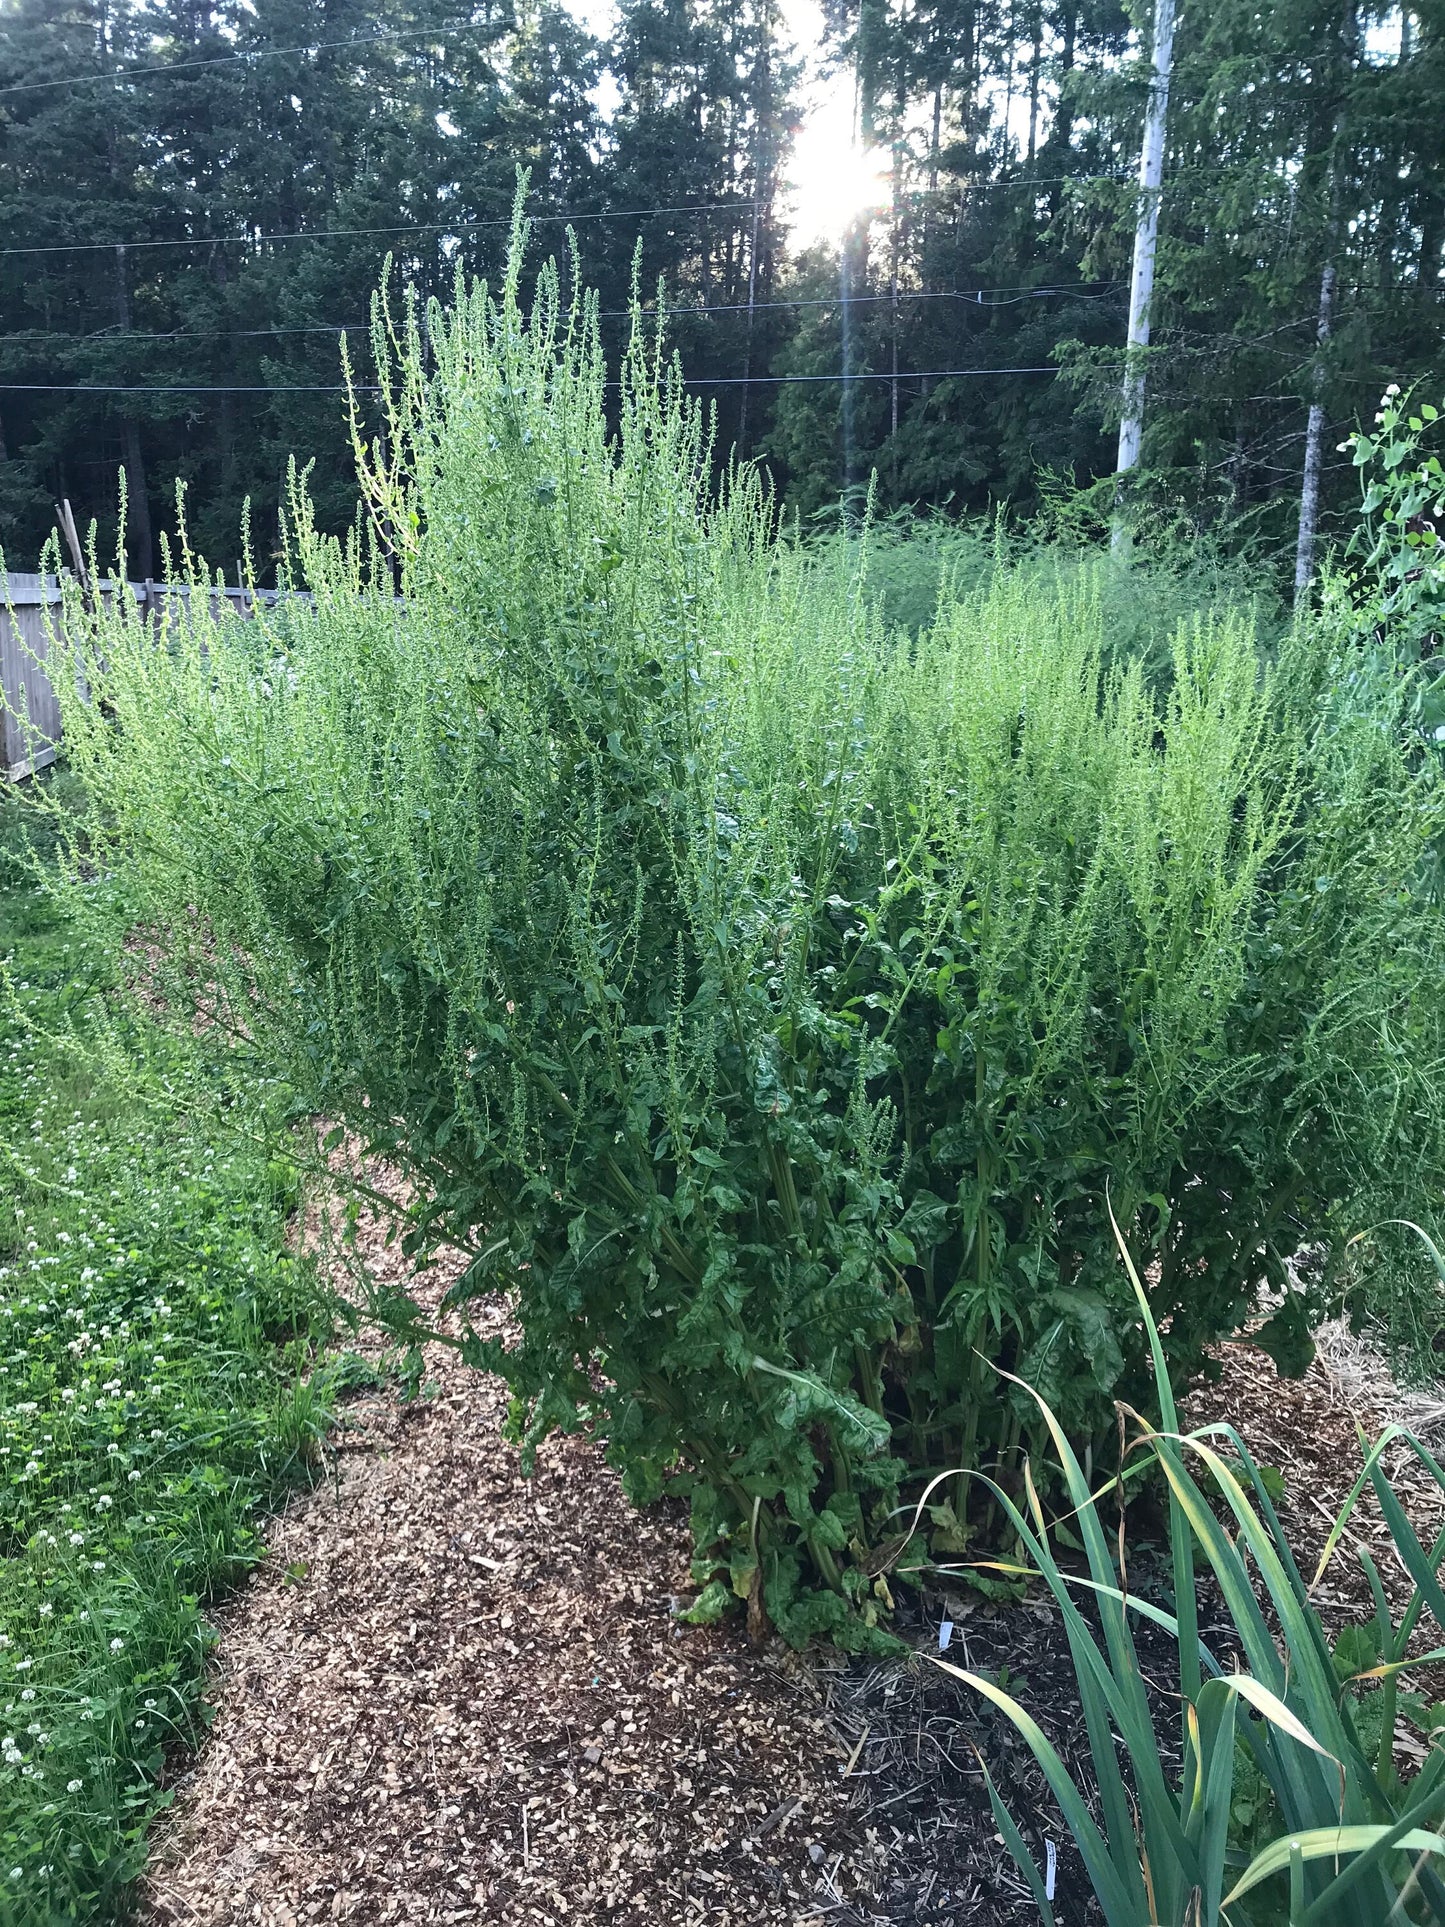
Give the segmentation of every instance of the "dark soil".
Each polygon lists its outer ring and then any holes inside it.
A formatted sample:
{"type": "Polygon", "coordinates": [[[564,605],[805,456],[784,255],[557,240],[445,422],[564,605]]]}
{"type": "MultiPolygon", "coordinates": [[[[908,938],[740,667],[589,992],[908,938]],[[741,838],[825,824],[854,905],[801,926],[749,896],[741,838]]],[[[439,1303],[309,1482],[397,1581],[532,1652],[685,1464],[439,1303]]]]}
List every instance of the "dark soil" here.
{"type": "MultiPolygon", "coordinates": [[[[942,1621],[954,1622],[946,1657],[956,1665],[1002,1684],[1042,1726],[1097,1817],[1096,1786],[1062,1613],[1048,1596],[996,1605],[970,1593],[907,1595],[894,1625],[917,1649],[917,1658],[905,1664],[853,1662],[831,1676],[828,1709],[836,1728],[860,1750],[851,1777],[866,1789],[857,1803],[857,1823],[877,1832],[885,1870],[868,1919],[895,1927],[1005,1927],[1039,1920],[1036,1903],[998,1835],[979,1756],[1044,1872],[1051,1841],[1056,1853],[1055,1911],[1062,1927],[1095,1927],[1101,1917],[1089,1894],[1082,1858],[1030,1748],[1010,1722],[970,1687],[933,1663],[942,1621]]],[[[1141,1618],[1134,1623],[1135,1642],[1160,1734],[1178,1730],[1177,1647],[1164,1630],[1141,1618]]],[[[1231,1628],[1210,1594],[1200,1590],[1201,1635],[1222,1658],[1232,1647],[1231,1628]]],[[[1154,1603],[1169,1603],[1152,1561],[1141,1555],[1131,1569],[1131,1584],[1154,1603]]],[[[1081,1599],[1080,1610],[1098,1631],[1090,1603],[1081,1599]]]]}

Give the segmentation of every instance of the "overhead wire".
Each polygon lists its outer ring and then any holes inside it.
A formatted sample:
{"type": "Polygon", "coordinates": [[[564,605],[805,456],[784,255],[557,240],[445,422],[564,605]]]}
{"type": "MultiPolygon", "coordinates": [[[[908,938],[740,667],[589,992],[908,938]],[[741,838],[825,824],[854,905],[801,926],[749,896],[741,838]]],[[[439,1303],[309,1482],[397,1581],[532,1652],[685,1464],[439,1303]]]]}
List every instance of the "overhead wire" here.
{"type": "MultiPolygon", "coordinates": [[[[460,221],[392,224],[350,228],[325,228],[186,236],[0,246],[0,257],[185,247],[256,246],[285,242],[434,234],[457,236],[479,231],[510,228],[512,215],[460,221]]],[[[669,204],[648,207],[523,214],[527,225],[589,222],[620,219],[646,219],[664,215],[715,212],[749,212],[760,203],[753,198],[710,202],[669,204]]],[[[1132,177],[1106,174],[1003,180],[957,184],[953,192],[970,193],[1110,181],[1133,186],[1132,177]]]]}
{"type": "Polygon", "coordinates": [[[267,59],[355,47],[365,47],[414,39],[433,40],[445,38],[481,27],[488,30],[486,22],[463,22],[449,26],[388,31],[330,41],[313,41],[285,48],[239,49],[232,53],[144,66],[123,67],[43,81],[18,83],[0,87],[0,98],[102,83],[121,83],[138,78],[164,76],[193,70],[255,62],[267,59]]]}
{"type": "MultiPolygon", "coordinates": [[[[109,329],[89,331],[19,330],[5,335],[4,343],[71,341],[101,345],[134,341],[180,342],[368,332],[369,320],[349,323],[322,323],[238,329],[177,329],[171,330],[109,329]]],[[[984,307],[1006,307],[1024,300],[1058,295],[1101,301],[1127,284],[1115,281],[1090,284],[1053,284],[1031,288],[1020,286],[971,290],[898,290],[898,301],[955,300],[984,307]]],[[[783,298],[751,303],[681,304],[661,310],[663,318],[836,307],[844,304],[845,296],[783,298]]],[[[849,306],[892,304],[893,293],[845,297],[849,306]]],[[[599,310],[598,320],[630,318],[632,309],[599,310]]],[[[658,310],[642,309],[643,318],[656,318],[658,310]]]]}
{"type": "MultiPolygon", "coordinates": [[[[1056,364],[1003,367],[977,367],[927,370],[867,371],[766,376],[683,376],[685,386],[789,385],[793,384],[936,379],[1060,373],[1056,364]]],[[[29,392],[67,394],[203,395],[218,394],[339,394],[348,392],[345,384],[246,385],[206,384],[118,384],[0,383],[0,392],[29,392]]],[[[349,392],[368,395],[381,392],[375,384],[356,384],[349,392]]],[[[614,379],[604,385],[613,389],[620,384],[614,379]]]]}

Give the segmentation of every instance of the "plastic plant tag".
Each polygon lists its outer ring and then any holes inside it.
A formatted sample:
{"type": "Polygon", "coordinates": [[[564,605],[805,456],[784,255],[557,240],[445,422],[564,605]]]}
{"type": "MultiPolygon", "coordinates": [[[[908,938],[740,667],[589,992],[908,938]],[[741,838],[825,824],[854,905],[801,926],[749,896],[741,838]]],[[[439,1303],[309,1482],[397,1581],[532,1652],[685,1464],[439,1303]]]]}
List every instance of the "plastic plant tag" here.
{"type": "Polygon", "coordinates": [[[941,1622],[938,1637],[938,1648],[940,1652],[946,1651],[950,1644],[953,1631],[953,1624],[951,1620],[946,1619],[941,1622]]]}
{"type": "Polygon", "coordinates": [[[1046,1839],[1045,1896],[1050,1901],[1054,1900],[1057,1868],[1057,1848],[1053,1839],[1046,1839]]]}

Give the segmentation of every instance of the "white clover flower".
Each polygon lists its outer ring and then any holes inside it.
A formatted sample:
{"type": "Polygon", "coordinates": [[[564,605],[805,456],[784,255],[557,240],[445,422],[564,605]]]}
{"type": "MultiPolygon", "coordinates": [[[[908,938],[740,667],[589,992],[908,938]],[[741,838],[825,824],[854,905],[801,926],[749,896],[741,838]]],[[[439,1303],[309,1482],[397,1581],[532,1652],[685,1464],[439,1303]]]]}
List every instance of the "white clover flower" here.
{"type": "Polygon", "coordinates": [[[122,1651],[124,1647],[124,1641],[118,1637],[111,1639],[109,1646],[109,1650],[113,1653],[118,1653],[122,1651]]]}
{"type": "Polygon", "coordinates": [[[33,1702],[36,1696],[34,1688],[27,1687],[21,1692],[20,1697],[21,1701],[25,1703],[33,1702]]]}
{"type": "Polygon", "coordinates": [[[54,1610],[52,1602],[48,1601],[44,1601],[40,1605],[38,1609],[40,1617],[47,1617],[52,1616],[54,1610]]]}
{"type": "Polygon", "coordinates": [[[73,1531],[68,1535],[69,1543],[73,1546],[82,1546],[85,1542],[85,1537],[84,1533],[77,1531],[73,1531]]]}
{"type": "Polygon", "coordinates": [[[66,1789],[67,1793],[74,1794],[80,1792],[83,1788],[83,1780],[79,1778],[73,1778],[67,1784],[66,1789]]]}

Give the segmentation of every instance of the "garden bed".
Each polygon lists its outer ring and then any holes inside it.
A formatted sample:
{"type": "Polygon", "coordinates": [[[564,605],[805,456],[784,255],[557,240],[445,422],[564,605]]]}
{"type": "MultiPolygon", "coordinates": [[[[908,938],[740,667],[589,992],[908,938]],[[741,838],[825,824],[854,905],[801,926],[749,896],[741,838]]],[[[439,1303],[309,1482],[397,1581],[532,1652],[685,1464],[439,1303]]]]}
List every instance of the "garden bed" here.
{"type": "MultiPolygon", "coordinates": [[[[1088,1922],[1081,1868],[1028,1753],[1004,1722],[926,1662],[801,1661],[778,1644],[751,1649],[740,1620],[694,1629],[674,1617],[688,1586],[688,1531],[680,1507],[633,1512],[596,1447],[583,1436],[549,1441],[529,1481],[504,1435],[506,1388],[430,1346],[420,1396],[406,1401],[384,1379],[350,1401],[334,1441],[334,1477],[275,1522],[267,1564],[223,1620],[212,1734],[159,1834],[143,1912],[151,1923],[437,1920],[555,1923],[612,1919],[732,1927],[764,1920],[983,1927],[1036,1920],[1037,1912],[997,1836],[975,1750],[980,1749],[1031,1841],[1057,1843],[1059,1920],[1088,1922]]],[[[1378,1371],[1362,1388],[1358,1354],[1337,1336],[1329,1357],[1292,1384],[1249,1345],[1224,1346],[1221,1383],[1196,1397],[1193,1417],[1228,1414],[1260,1456],[1283,1469],[1302,1557],[1310,1558],[1358,1463],[1351,1399],[1373,1425],[1391,1388],[1378,1371]]],[[[949,1657],[1006,1683],[1044,1724],[1070,1765],[1088,1774],[1073,1675],[1059,1617],[1046,1601],[994,1605],[964,1591],[906,1596],[897,1625],[923,1654],[937,1650],[940,1619],[955,1622],[949,1657]]],[[[358,1243],[375,1283],[404,1283],[404,1263],[376,1215],[363,1213],[358,1243]]],[[[1153,1631],[1139,1643],[1163,1724],[1173,1720],[1171,1642],[1153,1631]]],[[[1342,1559],[1320,1595],[1337,1624],[1360,1610],[1363,1594],[1342,1559]]],[[[454,1274],[444,1262],[428,1274],[422,1297],[435,1303],[454,1274]]]]}

